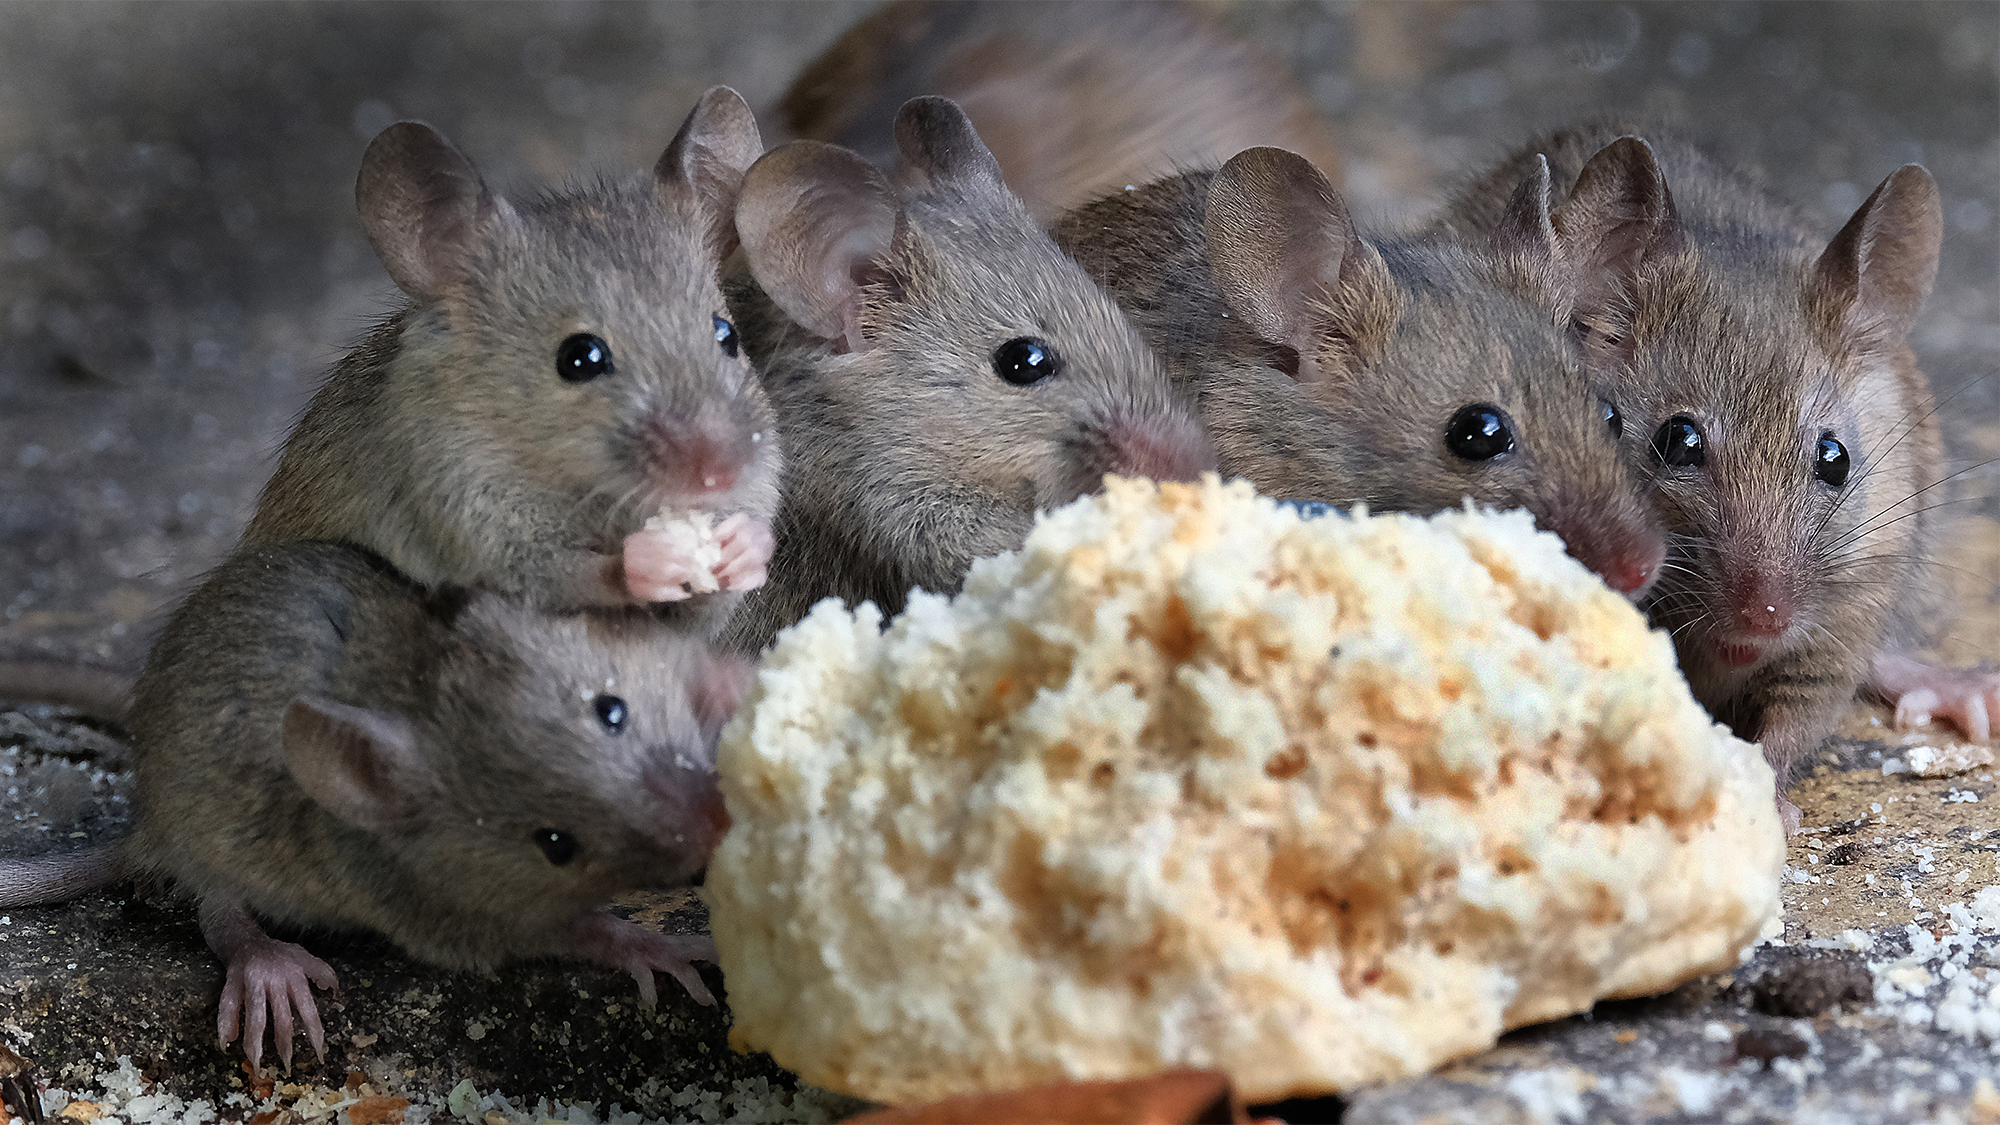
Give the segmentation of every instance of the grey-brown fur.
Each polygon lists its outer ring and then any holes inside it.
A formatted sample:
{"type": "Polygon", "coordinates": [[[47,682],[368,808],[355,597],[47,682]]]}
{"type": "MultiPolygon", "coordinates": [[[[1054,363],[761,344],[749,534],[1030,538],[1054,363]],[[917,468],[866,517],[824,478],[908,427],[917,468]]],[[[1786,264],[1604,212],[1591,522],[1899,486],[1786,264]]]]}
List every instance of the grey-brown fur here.
{"type": "Polygon", "coordinates": [[[1336,147],[1316,104],[1283,65],[1226,33],[1208,14],[1191,5],[1123,0],[965,3],[909,0],[884,5],[856,24],[799,72],[778,111],[795,136],[841,144],[881,167],[893,163],[898,152],[883,125],[911,97],[943,94],[961,105],[1000,164],[1009,185],[1043,223],[1104,193],[1194,167],[1213,167],[1248,146],[1273,145],[1300,152],[1337,178],[1336,147]]]}
{"type": "MultiPolygon", "coordinates": [[[[1606,146],[1629,131],[1599,122],[1539,138],[1460,191],[1438,225],[1463,237],[1480,238],[1496,214],[1497,188],[1524,161],[1544,153],[1560,185],[1588,169],[1642,181],[1659,177],[1675,218],[1661,237],[1636,247],[1642,262],[1630,288],[1578,322],[1601,373],[1614,378],[1630,427],[1650,443],[1634,450],[1673,538],[1668,566],[1649,604],[1655,622],[1672,631],[1683,670],[1699,699],[1745,738],[1758,739],[1780,779],[1780,805],[1794,826],[1798,814],[1781,795],[1788,775],[1811,758],[1877,662],[1910,641],[1911,608],[1920,600],[1943,462],[1932,393],[1905,338],[1934,277],[1942,231],[1936,187],[1913,165],[1894,173],[1833,240],[1685,141],[1649,136],[1655,171],[1606,146]],[[1691,418],[1705,434],[1705,464],[1670,466],[1649,445],[1662,424],[1691,418]],[[1850,460],[1846,481],[1837,487],[1814,472],[1822,434],[1842,443],[1850,460]]],[[[2000,677],[1983,690],[2000,703],[2000,677]]]]}
{"type": "Polygon", "coordinates": [[[701,940],[657,936],[603,913],[610,897],[639,888],[684,884],[701,870],[726,821],[713,773],[713,742],[747,679],[747,669],[663,628],[642,609],[553,616],[490,593],[425,592],[373,556],[344,544],[296,541],[241,548],[177,609],[134,692],[130,726],[138,756],[132,836],[112,849],[72,857],[83,878],[60,886],[45,863],[0,867],[0,902],[44,901],[126,873],[168,881],[200,902],[205,935],[231,968],[220,1025],[225,1040],[235,1032],[234,1011],[248,1008],[250,1057],[261,1051],[265,979],[297,987],[268,1003],[287,1059],[293,1008],[318,1037],[307,977],[330,988],[332,973],[302,950],[264,937],[255,918],[303,929],[375,929],[421,959],[453,968],[485,968],[508,959],[548,955],[591,956],[632,970],[649,998],[653,968],[667,969],[705,996],[686,959],[704,952],[701,940]],[[575,854],[558,866],[535,839],[551,829],[571,836],[575,854]],[[595,710],[600,695],[616,695],[626,708],[623,730],[611,733],[595,710]]]}
{"type": "MultiPolygon", "coordinates": [[[[1493,507],[1527,507],[1589,565],[1634,591],[1649,582],[1662,550],[1660,532],[1602,414],[1603,390],[1586,378],[1577,349],[1550,313],[1512,291],[1557,285],[1551,250],[1360,237],[1332,188],[1298,156],[1264,148],[1240,154],[1217,172],[1187,173],[1101,199],[1064,217],[1051,233],[1120,300],[1184,388],[1197,392],[1226,474],[1242,476],[1272,495],[1422,512],[1457,506],[1467,497],[1493,507]],[[1457,409],[1475,403],[1492,403],[1508,415],[1516,441],[1511,453],[1473,462],[1450,452],[1442,435],[1457,409]]],[[[1528,184],[1526,214],[1546,216],[1528,184]]]]}
{"type": "Polygon", "coordinates": [[[751,595],[726,635],[745,647],[757,647],[823,597],[873,601],[893,615],[912,586],[954,592],[973,559],[1020,546],[1036,513],[1097,489],[1105,472],[1184,479],[1215,463],[1190,401],[1172,389],[1159,363],[1110,298],[1051,243],[1008,189],[962,113],[944,99],[918,99],[897,118],[904,159],[898,186],[847,150],[807,140],[772,151],[746,177],[738,219],[750,272],[736,306],[779,417],[786,450],[785,494],[769,584],[751,595]],[[1030,386],[1011,385],[995,373],[995,349],[1021,336],[1044,339],[1062,359],[1060,372],[1030,386]]]}
{"type": "MultiPolygon", "coordinates": [[[[242,541],[248,544],[307,538],[343,539],[373,549],[422,584],[479,583],[553,607],[632,603],[622,568],[624,540],[663,507],[768,518],[776,507],[778,456],[773,415],[748,361],[718,345],[713,317],[727,314],[716,271],[734,241],[730,218],[742,170],[762,149],[742,99],[721,87],[709,92],[649,175],[583,186],[516,206],[488,191],[473,166],[431,130],[407,122],[383,132],[365,158],[356,194],[370,238],[396,281],[414,299],[337,366],[292,433],[242,541]],[[616,370],[590,382],[565,383],[555,368],[561,342],[583,332],[608,342],[616,370]]],[[[718,627],[738,596],[724,591],[673,609],[706,631],[718,627]]]]}

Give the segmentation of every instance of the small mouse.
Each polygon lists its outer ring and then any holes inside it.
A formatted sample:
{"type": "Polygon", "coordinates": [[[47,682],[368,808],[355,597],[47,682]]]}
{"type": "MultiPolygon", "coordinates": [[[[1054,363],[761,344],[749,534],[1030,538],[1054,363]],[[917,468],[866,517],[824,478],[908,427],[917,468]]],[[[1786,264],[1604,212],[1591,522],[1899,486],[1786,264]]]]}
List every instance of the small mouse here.
{"type": "Polygon", "coordinates": [[[1197,394],[1226,475],[1241,476],[1272,496],[1429,513],[1471,500],[1493,507],[1525,507],[1612,587],[1636,599],[1652,586],[1665,551],[1664,532],[1618,448],[1624,422],[1604,381],[1587,378],[1576,343],[1543,307],[1513,294],[1515,286],[1553,284],[1563,254],[1548,208],[1546,175],[1524,177],[1513,196],[1506,224],[1485,244],[1362,236],[1326,176],[1300,155],[1268,147],[1240,152],[1216,171],[1187,172],[1093,202],[1060,219],[1051,235],[1118,298],[1185,388],[1197,394]]]}
{"type": "Polygon", "coordinates": [[[841,144],[882,168],[894,162],[898,149],[882,126],[909,97],[947,95],[962,107],[1001,167],[1007,183],[1042,223],[1103,194],[1189,168],[1212,167],[1244,148],[1266,144],[1301,152],[1336,179],[1339,161],[1330,131],[1312,98],[1284,65],[1231,35],[1209,13],[1192,5],[1118,0],[1076,2],[900,0],[872,11],[800,71],[782,99],[776,115],[795,137],[841,144]]]}
{"type": "Polygon", "coordinates": [[[287,1066],[297,1025],[323,1058],[323,1032],[310,985],[335,989],[333,970],[298,945],[269,937],[259,919],[302,929],[375,929],[418,958],[450,968],[482,969],[510,959],[549,955],[586,957],[631,971],[650,1007],[656,970],[673,974],[699,1002],[714,1002],[690,962],[714,957],[710,938],[659,934],[610,914],[609,899],[632,890],[693,882],[728,822],[714,778],[714,740],[749,684],[750,667],[636,608],[556,615],[489,591],[419,587],[374,555],[348,544],[298,540],[241,547],[174,612],[136,685],[127,721],[137,757],[131,835],[88,851],[0,864],[0,906],[49,902],[125,876],[165,881],[196,898],[204,937],[227,965],[216,1030],[224,1046],[241,1031],[250,1062],[259,1063],[267,1024],[287,1066]]]}
{"type": "Polygon", "coordinates": [[[1598,122],[1538,138],[1459,191],[1437,226],[1461,237],[1484,239],[1498,213],[1499,190],[1525,163],[1547,161],[1565,184],[1620,183],[1623,197],[1667,222],[1629,227],[1620,254],[1638,267],[1615,286],[1585,275],[1575,328],[1600,374],[1614,378],[1656,506],[1672,534],[1669,564],[1647,604],[1654,623],[1672,632],[1682,668],[1698,700],[1742,737],[1759,741],[1779,780],[1777,803],[1788,829],[1797,830],[1800,812],[1783,794],[1789,778],[1819,750],[1859,688],[1892,703],[1902,726],[1948,717],[1975,739],[1989,738],[2000,707],[2000,672],[1939,668],[1910,657],[1944,472],[1936,402],[1906,338],[1935,277],[1943,231],[1938,189],[1926,170],[1911,164],[1891,173],[1831,239],[1687,142],[1657,135],[1644,142],[1618,124],[1598,122]]]}
{"type": "Polygon", "coordinates": [[[245,544],[312,538],[342,539],[373,549],[422,584],[480,584],[553,608],[680,602],[666,614],[703,633],[718,629],[742,591],[758,586],[769,554],[780,459],[773,415],[727,314],[716,273],[734,243],[731,215],[742,172],[763,150],[755,123],[739,94],[718,86],[703,96],[650,174],[513,204],[488,190],[473,165],[432,128],[411,121],[390,126],[369,145],[357,183],[357,204],[371,244],[410,302],[335,368],[288,439],[242,540],[245,544]],[[660,513],[713,515],[722,556],[712,570],[719,593],[689,599],[696,568],[673,536],[643,524],[660,513]]]}
{"type": "Polygon", "coordinates": [[[1002,180],[998,166],[962,111],[948,99],[923,96],[902,107],[894,125],[903,158],[894,181],[847,149],[815,141],[795,141],[766,154],[746,174],[736,216],[747,275],[731,294],[779,418],[787,457],[770,583],[747,599],[725,637],[738,648],[757,649],[823,597],[873,601],[889,615],[900,611],[910,587],[955,592],[973,559],[1019,547],[1037,513],[1098,489],[1105,473],[1187,480],[1215,466],[1215,454],[1188,398],[1174,391],[1163,368],[1111,299],[1053,245],[1002,180]]]}

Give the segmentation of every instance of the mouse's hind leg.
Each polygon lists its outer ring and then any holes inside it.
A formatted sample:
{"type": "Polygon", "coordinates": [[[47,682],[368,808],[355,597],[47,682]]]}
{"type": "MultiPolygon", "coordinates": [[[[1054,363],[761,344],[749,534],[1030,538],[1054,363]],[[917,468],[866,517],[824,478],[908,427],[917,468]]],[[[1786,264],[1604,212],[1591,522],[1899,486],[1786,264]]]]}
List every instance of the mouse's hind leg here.
{"type": "Polygon", "coordinates": [[[337,993],[337,978],[330,967],[295,944],[274,939],[266,933],[239,899],[213,892],[202,899],[199,913],[202,932],[212,950],[226,963],[226,974],[217,1016],[218,1045],[224,1047],[237,1036],[240,1022],[246,1054],[253,1067],[260,1064],[266,1025],[271,1028],[280,1061],[289,1072],[297,1017],[317,1055],[324,1060],[324,1033],[310,986],[314,984],[337,993]]]}

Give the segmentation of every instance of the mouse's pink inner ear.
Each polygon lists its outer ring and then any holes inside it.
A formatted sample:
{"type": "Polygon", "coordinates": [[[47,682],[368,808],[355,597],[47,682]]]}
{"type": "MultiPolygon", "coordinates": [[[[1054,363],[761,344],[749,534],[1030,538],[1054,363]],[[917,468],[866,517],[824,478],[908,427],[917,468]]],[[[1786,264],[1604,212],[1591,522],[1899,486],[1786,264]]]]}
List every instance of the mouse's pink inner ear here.
{"type": "Polygon", "coordinates": [[[375,138],[365,153],[356,186],[356,204],[367,237],[395,283],[414,299],[431,300],[468,276],[477,247],[489,236],[489,228],[512,217],[511,207],[489,191],[473,164],[436,130],[416,121],[394,123],[375,138]]]}
{"type": "Polygon", "coordinates": [[[821,142],[796,141],[771,151],[749,168],[736,208],[736,224],[753,277],[772,301],[799,325],[852,351],[867,346],[862,330],[863,285],[881,266],[891,250],[900,213],[896,200],[882,173],[847,149],[821,142]]]}
{"type": "Polygon", "coordinates": [[[1216,284],[1234,313],[1264,340],[1294,349],[1300,357],[1300,380],[1318,378],[1312,359],[1322,334],[1353,335],[1351,331],[1327,319],[1343,316],[1350,305],[1367,305],[1364,294],[1394,289],[1379,254],[1360,237],[1342,197],[1310,161],[1285,149],[1263,147],[1247,149],[1229,160],[1212,180],[1204,223],[1209,261],[1216,284]]]}
{"type": "Polygon", "coordinates": [[[386,834],[405,830],[426,819],[425,795],[435,787],[435,778],[426,763],[414,729],[404,716],[304,695],[289,704],[282,719],[282,742],[288,770],[306,795],[340,819],[366,831],[386,834]]]}
{"type": "Polygon", "coordinates": [[[1817,308],[1828,327],[1846,342],[1883,352],[1899,348],[1933,286],[1939,262],[1943,227],[1940,197],[1935,181],[1921,165],[1910,164],[1898,169],[1883,181],[1832,240],[1814,267],[1813,279],[1817,308]]]}
{"type": "Polygon", "coordinates": [[[753,114],[741,95],[728,86],[716,86],[705,92],[653,168],[664,188],[691,190],[712,217],[711,239],[720,257],[726,256],[736,243],[732,214],[745,171],[763,154],[763,142],[753,114]]]}

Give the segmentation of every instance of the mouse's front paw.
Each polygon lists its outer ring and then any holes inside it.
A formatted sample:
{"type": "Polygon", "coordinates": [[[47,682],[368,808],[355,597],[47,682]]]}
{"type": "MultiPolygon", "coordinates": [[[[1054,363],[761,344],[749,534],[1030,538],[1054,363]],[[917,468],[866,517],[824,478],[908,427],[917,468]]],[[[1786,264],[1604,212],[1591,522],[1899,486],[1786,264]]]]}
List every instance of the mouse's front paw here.
{"type": "Polygon", "coordinates": [[[693,961],[717,962],[718,956],[713,940],[709,935],[664,934],[614,916],[602,909],[586,912],[574,922],[569,935],[572,943],[564,952],[588,958],[629,972],[637,982],[642,1005],[649,1010],[657,1005],[654,972],[666,972],[683,985],[694,1000],[710,1007],[717,1002],[694,967],[693,961]]]}
{"type": "Polygon", "coordinates": [[[715,531],[721,550],[721,558],[713,572],[723,590],[748,591],[760,587],[766,581],[768,565],[775,549],[775,536],[767,524],[745,513],[737,513],[722,522],[715,531]]]}
{"type": "Polygon", "coordinates": [[[302,1026],[317,1056],[324,1060],[324,1034],[311,985],[337,993],[337,976],[327,964],[295,944],[268,939],[254,948],[242,950],[230,957],[218,1011],[217,1028],[219,1045],[224,1047],[237,1036],[240,1023],[245,1051],[253,1067],[260,1065],[266,1027],[271,1029],[279,1058],[286,1070],[290,1069],[296,1026],[302,1026]]]}
{"type": "Polygon", "coordinates": [[[1984,741],[1992,737],[1995,719],[2000,719],[2000,671],[1984,666],[1970,669],[1944,667],[1899,654],[1878,655],[1874,663],[1869,688],[1895,707],[1895,722],[1900,729],[1912,729],[1942,718],[1958,727],[1971,740],[1984,741]]]}
{"type": "Polygon", "coordinates": [[[663,530],[647,528],[628,536],[623,542],[623,568],[626,587],[634,601],[644,603],[681,601],[691,597],[690,585],[707,576],[684,543],[663,530]]]}

